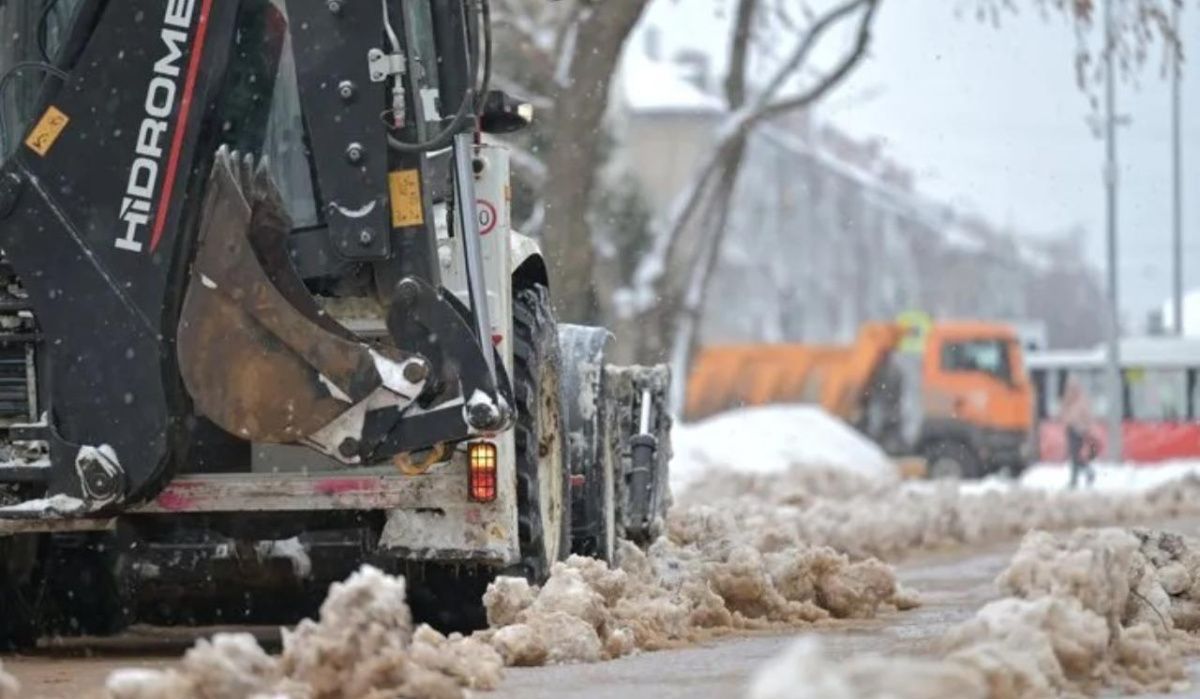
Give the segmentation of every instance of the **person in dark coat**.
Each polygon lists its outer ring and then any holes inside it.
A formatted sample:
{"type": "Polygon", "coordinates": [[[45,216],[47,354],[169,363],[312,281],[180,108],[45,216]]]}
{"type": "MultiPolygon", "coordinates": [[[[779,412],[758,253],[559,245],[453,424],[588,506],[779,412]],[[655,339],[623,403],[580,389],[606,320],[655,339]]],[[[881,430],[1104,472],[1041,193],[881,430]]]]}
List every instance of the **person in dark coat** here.
{"type": "Polygon", "coordinates": [[[1065,428],[1066,434],[1067,451],[1071,466],[1070,487],[1076,489],[1081,474],[1085,475],[1089,486],[1094,484],[1095,472],[1091,462],[1094,456],[1095,446],[1090,434],[1093,418],[1089,398],[1078,380],[1073,377],[1068,379],[1063,395],[1059,417],[1065,428]]]}

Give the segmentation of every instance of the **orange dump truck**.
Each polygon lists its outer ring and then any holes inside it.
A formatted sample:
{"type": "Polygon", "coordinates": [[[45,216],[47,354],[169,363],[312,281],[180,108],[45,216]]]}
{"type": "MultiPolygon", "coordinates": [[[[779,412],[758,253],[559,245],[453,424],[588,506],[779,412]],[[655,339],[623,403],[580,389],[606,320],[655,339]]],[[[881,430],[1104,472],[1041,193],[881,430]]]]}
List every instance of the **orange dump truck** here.
{"type": "Polygon", "coordinates": [[[976,478],[1005,468],[1016,474],[1023,469],[1031,452],[1032,394],[1016,332],[1004,324],[978,322],[937,322],[911,328],[897,323],[868,323],[861,328],[857,340],[851,345],[761,344],[710,346],[700,351],[688,381],[685,419],[696,420],[736,407],[772,404],[816,404],[847,421],[878,442],[890,455],[924,457],[930,476],[976,478]]]}

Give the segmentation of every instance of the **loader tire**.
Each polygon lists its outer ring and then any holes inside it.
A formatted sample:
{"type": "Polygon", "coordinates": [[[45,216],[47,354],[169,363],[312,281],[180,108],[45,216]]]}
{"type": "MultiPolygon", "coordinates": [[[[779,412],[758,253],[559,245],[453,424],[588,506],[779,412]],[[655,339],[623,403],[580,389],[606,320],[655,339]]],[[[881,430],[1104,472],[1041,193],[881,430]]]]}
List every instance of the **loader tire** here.
{"type": "Polygon", "coordinates": [[[557,328],[545,285],[535,284],[517,290],[514,295],[513,386],[516,413],[515,438],[520,562],[507,573],[525,577],[536,585],[547,579],[553,563],[565,557],[570,551],[570,484],[567,468],[560,395],[561,357],[557,328]]]}
{"type": "Polygon", "coordinates": [[[22,652],[34,648],[40,635],[36,622],[26,608],[27,602],[23,594],[6,584],[0,583],[0,652],[22,652]]]}
{"type": "Polygon", "coordinates": [[[53,559],[49,567],[48,589],[54,599],[56,609],[51,630],[65,636],[110,636],[121,632],[131,624],[131,601],[126,598],[119,570],[119,559],[112,539],[104,536],[73,537],[52,547],[49,554],[53,559]]]}
{"type": "Polygon", "coordinates": [[[24,537],[14,537],[0,538],[0,652],[19,652],[34,648],[41,634],[37,615],[34,608],[36,571],[28,570],[29,556],[37,556],[36,543],[24,537]]]}
{"type": "Polygon", "coordinates": [[[602,328],[560,324],[559,336],[564,368],[561,397],[569,466],[572,476],[571,491],[571,550],[573,554],[594,558],[609,563],[613,563],[616,537],[614,472],[608,413],[605,350],[610,334],[602,328]]]}

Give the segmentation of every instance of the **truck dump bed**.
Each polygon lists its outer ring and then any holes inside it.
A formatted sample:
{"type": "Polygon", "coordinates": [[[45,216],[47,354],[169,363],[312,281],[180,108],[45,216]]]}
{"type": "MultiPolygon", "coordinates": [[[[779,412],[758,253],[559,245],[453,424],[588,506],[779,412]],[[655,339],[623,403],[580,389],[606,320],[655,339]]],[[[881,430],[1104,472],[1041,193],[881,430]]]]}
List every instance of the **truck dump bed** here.
{"type": "Polygon", "coordinates": [[[701,419],[729,409],[777,403],[802,403],[819,405],[827,411],[852,423],[857,420],[862,409],[864,397],[878,372],[903,337],[903,330],[897,325],[876,323],[863,325],[855,342],[850,345],[776,344],[717,345],[705,348],[698,356],[688,382],[685,418],[689,420],[701,419]]]}

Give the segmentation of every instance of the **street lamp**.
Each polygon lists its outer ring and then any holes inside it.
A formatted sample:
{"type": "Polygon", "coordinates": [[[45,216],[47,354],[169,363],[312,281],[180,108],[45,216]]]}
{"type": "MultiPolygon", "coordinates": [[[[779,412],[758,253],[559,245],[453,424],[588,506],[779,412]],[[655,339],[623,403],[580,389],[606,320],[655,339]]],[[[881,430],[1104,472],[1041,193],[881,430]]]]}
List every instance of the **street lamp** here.
{"type": "Polygon", "coordinates": [[[1107,210],[1106,224],[1108,313],[1107,342],[1108,442],[1108,458],[1115,463],[1120,463],[1123,453],[1121,428],[1122,422],[1122,384],[1119,341],[1120,330],[1117,256],[1117,179],[1114,53],[1115,42],[1112,0],[1104,0],[1105,116],[1105,131],[1106,156],[1104,170],[1107,210]]]}
{"type": "MultiPolygon", "coordinates": [[[[1180,68],[1181,46],[1171,58],[1172,82],[1172,189],[1172,260],[1173,282],[1173,319],[1175,334],[1182,337],[1185,333],[1184,319],[1183,262],[1182,227],[1182,163],[1180,79],[1180,68]]],[[[1172,24],[1175,42],[1182,42],[1179,2],[1172,2],[1172,24]]]]}

